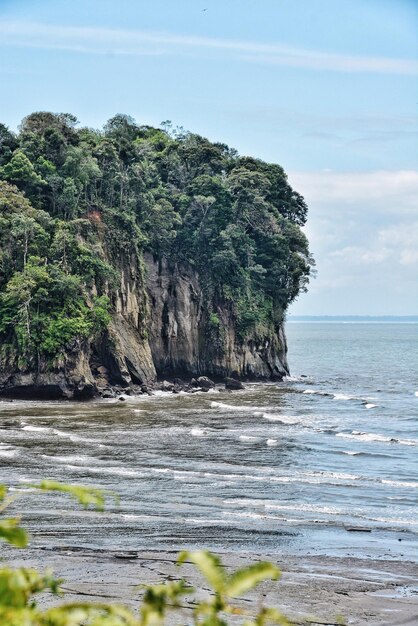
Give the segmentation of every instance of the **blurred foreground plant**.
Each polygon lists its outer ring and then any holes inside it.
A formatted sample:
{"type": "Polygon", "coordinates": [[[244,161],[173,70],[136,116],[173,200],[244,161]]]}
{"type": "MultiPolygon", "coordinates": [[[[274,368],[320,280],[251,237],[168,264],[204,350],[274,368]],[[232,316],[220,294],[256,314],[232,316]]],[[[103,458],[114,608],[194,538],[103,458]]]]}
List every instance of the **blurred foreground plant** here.
{"type": "MultiPolygon", "coordinates": [[[[55,578],[49,570],[42,574],[33,568],[0,568],[0,626],[160,626],[173,623],[174,612],[178,613],[176,623],[190,624],[190,619],[181,617],[185,607],[182,602],[184,596],[195,591],[183,581],[167,582],[163,584],[146,586],[141,606],[137,615],[125,607],[113,604],[69,603],[45,610],[39,609],[34,596],[42,592],[50,592],[56,595],[61,594],[59,586],[62,581],[55,578]]],[[[273,564],[260,562],[228,574],[218,557],[206,551],[183,552],[179,555],[178,564],[192,563],[209,584],[212,592],[206,600],[188,599],[193,607],[193,625],[198,626],[228,626],[227,616],[237,616],[244,626],[290,625],[287,619],[276,609],[261,607],[255,617],[251,617],[244,609],[234,606],[231,602],[267,579],[277,580],[281,572],[273,564]]],[[[31,488],[44,491],[55,491],[68,493],[87,509],[90,505],[99,511],[104,509],[106,497],[114,495],[99,489],[64,484],[49,480],[45,480],[31,488]]],[[[28,534],[20,525],[20,517],[5,517],[4,512],[20,493],[10,496],[6,486],[0,484],[0,538],[12,545],[23,548],[28,544],[28,534]]]]}

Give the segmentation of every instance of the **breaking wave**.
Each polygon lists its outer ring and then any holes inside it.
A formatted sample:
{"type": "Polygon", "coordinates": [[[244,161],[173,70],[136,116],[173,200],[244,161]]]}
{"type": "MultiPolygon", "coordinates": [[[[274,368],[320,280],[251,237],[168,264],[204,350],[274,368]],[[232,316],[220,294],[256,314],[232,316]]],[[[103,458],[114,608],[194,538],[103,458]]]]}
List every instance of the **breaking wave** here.
{"type": "Polygon", "coordinates": [[[391,443],[395,443],[403,445],[412,446],[418,445],[418,440],[412,439],[401,439],[393,437],[383,435],[375,433],[370,433],[358,431],[351,431],[351,433],[346,433],[342,432],[336,433],[336,437],[351,439],[359,441],[368,442],[391,443]]]}

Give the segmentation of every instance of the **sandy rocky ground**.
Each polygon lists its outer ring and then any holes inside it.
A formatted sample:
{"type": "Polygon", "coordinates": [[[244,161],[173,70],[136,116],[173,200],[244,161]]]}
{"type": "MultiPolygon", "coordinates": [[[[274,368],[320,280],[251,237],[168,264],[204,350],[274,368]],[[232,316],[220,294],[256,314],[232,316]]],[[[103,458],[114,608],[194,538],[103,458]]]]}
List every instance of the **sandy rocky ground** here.
{"type": "MultiPolygon", "coordinates": [[[[232,570],[260,560],[269,560],[278,564],[282,571],[280,582],[266,582],[236,603],[251,614],[262,604],[279,608],[298,625],[306,624],[327,626],[341,623],[341,615],[350,625],[418,626],[418,565],[413,562],[315,556],[287,556],[282,559],[272,555],[227,553],[220,555],[227,568],[232,570]]],[[[51,567],[57,576],[64,578],[65,601],[117,602],[137,608],[143,592],[138,586],[183,578],[199,590],[197,596],[201,597],[210,592],[192,564],[186,563],[180,568],[176,565],[177,552],[140,551],[130,552],[95,551],[69,547],[56,549],[31,548],[6,555],[9,565],[20,566],[51,567]]],[[[186,609],[176,618],[167,621],[171,624],[191,624],[192,598],[185,598],[186,609]]],[[[39,601],[41,606],[50,606],[57,602],[56,598],[45,594],[39,601]]]]}

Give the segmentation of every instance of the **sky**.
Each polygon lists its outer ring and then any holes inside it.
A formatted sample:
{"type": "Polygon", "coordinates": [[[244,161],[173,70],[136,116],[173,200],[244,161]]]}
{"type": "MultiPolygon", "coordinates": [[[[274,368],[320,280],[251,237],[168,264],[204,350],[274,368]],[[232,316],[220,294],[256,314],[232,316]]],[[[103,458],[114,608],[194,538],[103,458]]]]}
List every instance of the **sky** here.
{"type": "Polygon", "coordinates": [[[239,152],[282,164],[293,187],[304,196],[310,210],[306,230],[316,262],[317,273],[308,290],[291,306],[290,313],[300,315],[417,315],[418,309],[418,0],[107,0],[0,0],[0,120],[14,130],[25,115],[36,110],[74,113],[84,126],[100,127],[117,112],[130,114],[141,124],[158,125],[165,120],[236,148],[239,152]]]}

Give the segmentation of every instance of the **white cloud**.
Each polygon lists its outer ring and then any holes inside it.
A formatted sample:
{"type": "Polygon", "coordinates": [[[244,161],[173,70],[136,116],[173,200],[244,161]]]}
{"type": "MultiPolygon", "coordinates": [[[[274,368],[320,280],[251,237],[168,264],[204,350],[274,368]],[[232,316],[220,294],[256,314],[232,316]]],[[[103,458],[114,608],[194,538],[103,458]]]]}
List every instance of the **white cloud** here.
{"type": "Polygon", "coordinates": [[[242,58],[251,61],[261,62],[274,65],[286,65],[292,67],[303,67],[307,69],[320,70],[327,70],[343,72],[363,72],[393,74],[418,74],[418,63],[411,59],[395,59],[384,57],[373,57],[355,56],[336,54],[330,54],[313,51],[302,50],[298,50],[290,53],[279,53],[268,55],[259,54],[243,56],[242,58]]]}
{"type": "MultiPolygon", "coordinates": [[[[398,259],[401,265],[408,266],[414,266],[418,269],[418,220],[414,222],[398,225],[383,229],[379,233],[379,243],[383,246],[387,246],[398,253],[398,259]]],[[[417,283],[418,281],[418,271],[417,273],[417,283]]]]}
{"type": "Polygon", "coordinates": [[[360,258],[362,263],[369,264],[376,264],[381,263],[387,260],[391,256],[391,252],[390,248],[378,248],[378,249],[362,251],[360,258]]]}
{"type": "Polygon", "coordinates": [[[309,208],[309,216],[306,231],[317,263],[318,277],[312,283],[308,294],[301,297],[291,312],[303,314],[415,314],[418,308],[418,171],[340,172],[325,171],[292,173],[289,177],[290,183],[306,198],[309,208]]]}
{"type": "MultiPolygon", "coordinates": [[[[418,221],[406,225],[395,225],[389,228],[386,228],[379,232],[379,237],[382,243],[389,245],[394,245],[404,247],[412,247],[418,249],[418,221]]],[[[417,199],[417,219],[418,217],[418,197],[417,199]]]]}
{"type": "Polygon", "coordinates": [[[401,256],[401,261],[402,265],[410,265],[417,266],[418,268],[418,249],[413,250],[410,249],[402,251],[401,256]]]}
{"type": "Polygon", "coordinates": [[[331,204],[336,212],[340,206],[348,207],[356,213],[371,210],[383,213],[404,214],[416,214],[418,207],[418,170],[405,170],[397,171],[383,170],[371,172],[337,172],[326,170],[318,172],[294,172],[289,175],[290,181],[306,199],[309,205],[311,203],[318,207],[320,212],[327,211],[331,204]]]}
{"type": "Polygon", "coordinates": [[[174,49],[213,50],[228,51],[247,61],[268,64],[276,64],[315,70],[328,70],[342,72],[361,72],[412,75],[418,74],[418,60],[410,59],[349,55],[298,48],[279,43],[264,44],[258,42],[223,39],[197,36],[177,35],[166,33],[90,27],[64,26],[53,24],[11,21],[1,21],[0,25],[1,43],[7,45],[69,50],[81,53],[98,54],[119,54],[136,55],[159,54],[170,52],[174,49]]]}
{"type": "Polygon", "coordinates": [[[362,266],[382,263],[392,256],[392,250],[388,248],[375,247],[374,242],[370,244],[374,246],[373,248],[365,248],[357,246],[347,246],[343,248],[335,250],[329,253],[329,259],[336,259],[350,265],[352,267],[356,265],[360,265],[362,266]]]}

